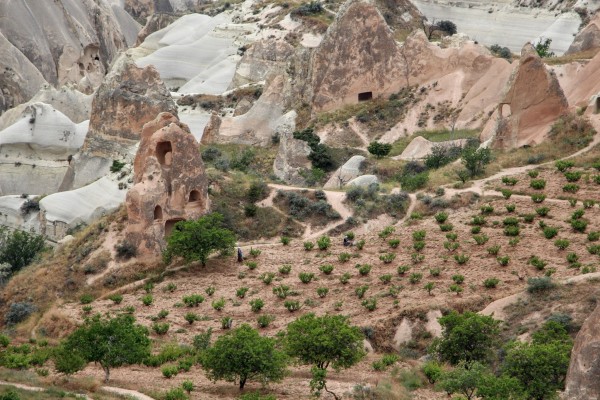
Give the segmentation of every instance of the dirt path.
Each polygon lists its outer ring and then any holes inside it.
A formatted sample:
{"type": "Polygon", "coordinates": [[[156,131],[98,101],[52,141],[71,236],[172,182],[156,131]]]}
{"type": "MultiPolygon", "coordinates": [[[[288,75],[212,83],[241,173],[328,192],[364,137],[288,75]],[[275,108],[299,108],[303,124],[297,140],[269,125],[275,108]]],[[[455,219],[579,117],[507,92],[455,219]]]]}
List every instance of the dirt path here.
{"type": "MultiPolygon", "coordinates": [[[[17,383],[4,381],[0,381],[0,386],[10,386],[22,390],[32,392],[43,392],[47,390],[46,388],[33,386],[17,383]]],[[[68,394],[74,394],[77,398],[81,399],[92,400],[90,397],[84,394],[72,393],[68,394]]],[[[155,400],[147,397],[147,399],[140,398],[140,400],[155,400]]]]}
{"type": "Polygon", "coordinates": [[[130,398],[138,400],[155,400],[155,399],[139,392],[132,390],[115,387],[104,386],[100,388],[103,389],[101,390],[111,393],[127,396],[130,398]]]}

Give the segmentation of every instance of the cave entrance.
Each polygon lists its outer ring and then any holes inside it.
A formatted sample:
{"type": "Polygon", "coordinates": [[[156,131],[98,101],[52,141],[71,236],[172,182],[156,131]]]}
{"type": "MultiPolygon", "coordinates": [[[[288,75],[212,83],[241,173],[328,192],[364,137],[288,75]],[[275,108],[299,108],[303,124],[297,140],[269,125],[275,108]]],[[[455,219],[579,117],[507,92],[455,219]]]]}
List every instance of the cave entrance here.
{"type": "Polygon", "coordinates": [[[155,221],[164,219],[163,218],[163,213],[162,208],[158,205],[157,205],[154,210],[154,219],[155,221]]]}
{"type": "Polygon", "coordinates": [[[359,102],[368,101],[372,99],[373,97],[373,93],[371,92],[363,92],[358,94],[358,100],[359,102]]]}
{"type": "Polygon", "coordinates": [[[598,97],[596,97],[595,104],[595,108],[594,113],[596,114],[600,113],[600,96],[598,97]]]}
{"type": "Polygon", "coordinates": [[[189,195],[188,202],[185,207],[186,211],[190,211],[201,210],[203,206],[203,201],[200,191],[196,190],[192,190],[189,195]]]}
{"type": "Polygon", "coordinates": [[[166,239],[170,235],[173,230],[176,223],[185,220],[182,218],[177,218],[173,219],[170,219],[165,222],[165,237],[166,239]]]}
{"type": "Polygon", "coordinates": [[[166,166],[170,166],[172,162],[172,147],[171,142],[168,141],[164,142],[158,142],[156,149],[156,156],[160,164],[166,166]]]}

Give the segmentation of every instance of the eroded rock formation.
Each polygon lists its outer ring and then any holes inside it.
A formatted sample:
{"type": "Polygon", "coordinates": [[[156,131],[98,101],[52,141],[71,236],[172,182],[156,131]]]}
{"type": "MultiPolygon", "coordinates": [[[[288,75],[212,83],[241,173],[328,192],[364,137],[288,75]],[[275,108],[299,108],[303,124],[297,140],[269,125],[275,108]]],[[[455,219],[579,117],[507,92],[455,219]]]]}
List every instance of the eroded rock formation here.
{"type": "Polygon", "coordinates": [[[491,118],[481,135],[484,140],[494,137],[494,146],[501,148],[513,148],[540,143],[545,138],[552,123],[562,114],[567,111],[568,105],[566,98],[554,73],[548,70],[532,45],[527,43],[522,50],[519,65],[512,74],[507,84],[506,92],[499,104],[496,118],[491,118]]]}
{"type": "Polygon", "coordinates": [[[570,364],[566,379],[565,399],[574,400],[588,400],[600,398],[600,305],[593,312],[585,321],[581,329],[577,335],[571,354],[570,364]]]}
{"type": "Polygon", "coordinates": [[[283,74],[289,58],[293,56],[294,50],[292,46],[284,41],[273,39],[267,39],[258,42],[251,46],[244,54],[237,66],[235,74],[229,88],[232,89],[245,84],[258,82],[266,79],[268,75],[274,73],[283,74]]]}
{"type": "Polygon", "coordinates": [[[328,30],[320,45],[316,50],[312,59],[312,76],[311,85],[313,89],[312,107],[315,112],[332,110],[344,104],[353,103],[379,97],[386,97],[395,92],[406,83],[401,68],[402,64],[400,50],[384,18],[373,4],[358,0],[346,3],[339,12],[335,20],[328,30]]]}
{"type": "Polygon", "coordinates": [[[311,163],[308,157],[311,151],[310,147],[308,146],[307,142],[293,138],[292,132],[286,132],[280,136],[280,144],[278,153],[274,162],[273,169],[275,175],[280,179],[292,185],[305,185],[306,181],[302,174],[303,171],[308,171],[311,167],[311,163]]]}
{"type": "Polygon", "coordinates": [[[186,125],[181,123],[175,116],[169,113],[161,113],[152,121],[146,124],[142,131],[141,140],[134,164],[134,185],[127,194],[126,204],[128,216],[127,240],[136,246],[142,254],[158,254],[164,247],[166,238],[177,221],[199,218],[208,208],[207,182],[204,172],[204,168],[198,148],[198,144],[186,125]]]}
{"type": "Polygon", "coordinates": [[[568,50],[565,54],[571,54],[579,52],[592,50],[596,50],[600,49],[600,13],[597,13],[587,26],[578,33],[568,50]]]}

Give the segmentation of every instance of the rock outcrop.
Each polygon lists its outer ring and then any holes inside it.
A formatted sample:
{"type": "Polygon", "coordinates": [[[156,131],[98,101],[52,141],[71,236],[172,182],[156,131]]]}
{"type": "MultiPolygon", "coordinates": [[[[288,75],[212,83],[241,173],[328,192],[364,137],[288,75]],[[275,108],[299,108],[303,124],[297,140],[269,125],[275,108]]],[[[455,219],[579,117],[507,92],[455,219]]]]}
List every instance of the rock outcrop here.
{"type": "Polygon", "coordinates": [[[599,305],[585,321],[581,329],[578,333],[572,350],[569,368],[566,379],[565,395],[564,399],[575,400],[587,400],[600,399],[600,307],[599,305]]]}
{"type": "Polygon", "coordinates": [[[512,74],[507,85],[506,92],[498,106],[497,117],[490,120],[482,133],[483,141],[493,138],[495,146],[501,148],[515,148],[539,143],[545,138],[552,123],[562,114],[567,111],[568,105],[566,98],[554,73],[549,71],[531,44],[526,44],[522,50],[518,68],[512,74]]]}
{"type": "Polygon", "coordinates": [[[293,55],[294,49],[291,45],[284,41],[273,39],[266,39],[253,44],[244,54],[237,66],[235,74],[229,88],[232,89],[246,84],[259,82],[265,80],[269,74],[283,74],[288,61],[293,55]]]}
{"type": "Polygon", "coordinates": [[[312,57],[312,76],[311,85],[313,89],[312,105],[315,112],[327,111],[344,105],[379,97],[387,97],[405,85],[406,80],[403,74],[400,50],[386,21],[374,5],[360,0],[345,3],[312,57]]]}
{"type": "Polygon", "coordinates": [[[208,210],[207,182],[204,172],[204,168],[198,148],[198,144],[186,125],[181,123],[175,116],[169,113],[161,113],[155,119],[144,126],[140,144],[134,163],[134,185],[127,194],[126,204],[128,216],[127,240],[137,247],[141,254],[159,254],[165,244],[165,237],[168,236],[176,222],[197,218],[208,210]]]}
{"type": "Polygon", "coordinates": [[[176,14],[168,13],[161,12],[152,14],[147,20],[143,28],[139,31],[136,42],[136,46],[141,45],[148,36],[153,33],[165,28],[177,20],[181,16],[176,14]]]}
{"type": "Polygon", "coordinates": [[[400,155],[393,159],[406,160],[418,160],[424,158],[430,154],[435,146],[441,146],[449,148],[454,146],[459,147],[463,147],[467,141],[466,139],[460,139],[441,142],[432,142],[420,136],[416,136],[400,155]]]}
{"type": "Polygon", "coordinates": [[[324,186],[325,189],[336,189],[343,188],[347,183],[361,175],[361,165],[366,159],[364,156],[356,155],[350,158],[344,165],[339,168],[335,172],[330,178],[324,186]]]}
{"type": "MultiPolygon", "coordinates": [[[[122,8],[108,0],[53,1],[23,0],[0,3],[0,12],[3,22],[0,27],[0,33],[37,68],[46,81],[57,87],[67,83],[79,83],[86,81],[97,87],[111,62],[120,51],[135,43],[136,37],[140,27],[122,8]]],[[[5,62],[12,62],[2,57],[0,63],[4,70],[5,62]]]]}
{"type": "Polygon", "coordinates": [[[161,112],[168,112],[177,115],[177,107],[154,67],[138,68],[125,53],[117,60],[94,96],[88,134],[80,152],[74,157],[74,161],[61,186],[62,191],[81,187],[107,174],[113,159],[129,159],[131,149],[139,140],[143,125],[152,120],[161,112]]]}
{"type": "Polygon", "coordinates": [[[362,175],[358,177],[351,180],[346,186],[350,186],[367,187],[374,184],[378,184],[379,182],[378,178],[374,175],[362,175]]]}
{"type": "Polygon", "coordinates": [[[600,14],[598,12],[585,28],[578,33],[573,42],[565,54],[567,55],[584,51],[595,50],[600,49],[600,14]]]}
{"type": "Polygon", "coordinates": [[[279,149],[273,167],[274,174],[280,179],[291,185],[301,186],[306,184],[305,178],[300,174],[304,171],[308,171],[311,167],[311,163],[307,156],[312,152],[310,148],[306,142],[298,139],[294,139],[292,132],[287,132],[280,135],[280,142],[279,149]]]}

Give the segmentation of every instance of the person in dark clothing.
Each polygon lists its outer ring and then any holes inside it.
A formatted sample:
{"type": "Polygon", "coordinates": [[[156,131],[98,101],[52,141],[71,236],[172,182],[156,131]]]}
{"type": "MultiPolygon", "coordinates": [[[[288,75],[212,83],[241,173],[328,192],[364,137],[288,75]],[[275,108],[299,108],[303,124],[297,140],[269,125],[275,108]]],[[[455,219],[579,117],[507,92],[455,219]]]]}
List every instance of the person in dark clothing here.
{"type": "Polygon", "coordinates": [[[240,247],[238,247],[237,250],[237,261],[241,263],[242,261],[243,263],[243,253],[240,247]]]}

